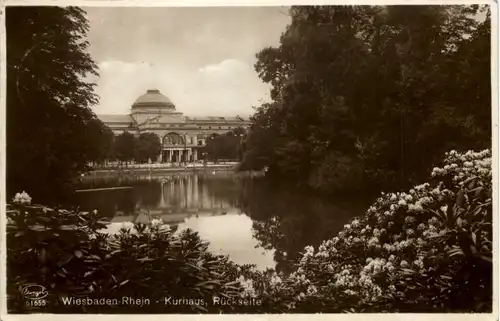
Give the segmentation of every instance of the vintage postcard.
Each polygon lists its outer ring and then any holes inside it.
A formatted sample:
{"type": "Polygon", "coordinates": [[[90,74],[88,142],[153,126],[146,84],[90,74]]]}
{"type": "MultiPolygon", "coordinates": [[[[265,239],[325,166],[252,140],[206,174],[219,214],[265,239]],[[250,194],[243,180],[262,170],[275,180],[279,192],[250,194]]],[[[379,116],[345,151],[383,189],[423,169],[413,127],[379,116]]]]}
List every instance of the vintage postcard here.
{"type": "Polygon", "coordinates": [[[12,1],[2,4],[2,109],[4,113],[1,167],[6,188],[2,189],[2,319],[15,320],[33,317],[53,320],[68,314],[92,314],[99,318],[120,314],[133,318],[163,314],[173,317],[226,314],[268,319],[277,315],[325,318],[385,314],[377,318],[497,319],[497,203],[498,59],[497,6],[496,2],[416,3],[336,3],[316,5],[278,4],[248,6],[152,3],[81,1],[77,3],[16,3],[12,1]]]}

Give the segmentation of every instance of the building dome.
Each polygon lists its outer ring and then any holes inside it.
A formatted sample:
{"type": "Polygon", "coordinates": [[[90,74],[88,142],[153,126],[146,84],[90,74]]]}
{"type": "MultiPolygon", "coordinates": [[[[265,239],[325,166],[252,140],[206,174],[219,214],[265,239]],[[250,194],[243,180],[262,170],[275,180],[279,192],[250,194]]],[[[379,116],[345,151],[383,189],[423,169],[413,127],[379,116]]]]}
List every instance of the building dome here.
{"type": "Polygon", "coordinates": [[[136,99],[136,100],[132,106],[133,109],[145,107],[146,108],[152,107],[155,108],[161,107],[159,108],[175,109],[175,106],[169,98],[160,93],[160,91],[156,89],[150,89],[152,90],[147,90],[147,92],[136,99]]]}

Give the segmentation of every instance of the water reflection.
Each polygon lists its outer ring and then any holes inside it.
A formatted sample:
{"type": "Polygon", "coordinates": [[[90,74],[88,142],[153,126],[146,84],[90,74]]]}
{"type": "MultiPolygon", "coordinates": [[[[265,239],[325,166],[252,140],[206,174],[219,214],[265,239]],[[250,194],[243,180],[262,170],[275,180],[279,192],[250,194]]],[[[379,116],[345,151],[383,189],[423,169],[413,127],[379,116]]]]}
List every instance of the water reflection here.
{"type": "Polygon", "coordinates": [[[248,216],[244,214],[229,214],[225,216],[204,217],[187,219],[184,223],[180,224],[181,228],[187,227],[192,229],[198,231],[202,239],[209,240],[210,242],[209,250],[217,254],[229,255],[233,261],[239,264],[256,264],[260,269],[275,268],[274,254],[274,250],[270,248],[266,249],[260,247],[258,241],[253,237],[252,228],[252,219],[248,216]]]}
{"type": "Polygon", "coordinates": [[[241,264],[256,264],[260,269],[270,268],[285,271],[290,269],[299,252],[307,245],[317,245],[324,239],[334,235],[353,217],[361,214],[370,202],[370,197],[358,196],[354,199],[347,199],[331,201],[307,195],[294,190],[275,186],[261,179],[250,179],[237,176],[227,172],[209,173],[162,176],[149,182],[135,186],[130,189],[79,193],[77,202],[86,210],[98,209],[100,213],[111,218],[110,231],[115,230],[124,222],[139,222],[146,223],[153,218],[161,218],[166,222],[190,228],[200,233],[201,237],[210,242],[210,250],[218,254],[229,255],[232,260],[241,264]]]}

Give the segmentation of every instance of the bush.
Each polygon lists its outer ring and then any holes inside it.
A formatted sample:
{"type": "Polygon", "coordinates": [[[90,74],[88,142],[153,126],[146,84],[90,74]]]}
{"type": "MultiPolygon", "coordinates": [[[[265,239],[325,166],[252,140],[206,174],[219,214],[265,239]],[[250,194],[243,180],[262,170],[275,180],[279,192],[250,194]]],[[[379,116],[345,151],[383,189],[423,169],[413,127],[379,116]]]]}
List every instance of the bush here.
{"type": "Polygon", "coordinates": [[[297,312],[343,312],[490,312],[492,308],[492,213],[491,199],[492,187],[491,152],[487,150],[477,153],[471,151],[461,155],[454,151],[447,154],[444,168],[435,168],[432,173],[433,182],[417,186],[406,193],[382,194],[364,216],[353,220],[334,238],[323,242],[316,252],[312,246],[306,247],[295,270],[290,276],[278,275],[270,278],[258,272],[249,277],[258,280],[265,278],[266,282],[257,282],[256,294],[275,302],[275,310],[279,309],[297,312]]]}
{"type": "Polygon", "coordinates": [[[190,230],[177,231],[155,219],[149,225],[126,223],[115,236],[99,232],[107,222],[100,221],[97,212],[73,212],[29,204],[29,198],[18,196],[14,203],[8,207],[8,305],[10,313],[37,312],[66,313],[144,313],[150,312],[167,313],[232,312],[235,307],[212,305],[212,298],[216,296],[222,298],[240,298],[242,293],[237,273],[237,266],[222,256],[214,256],[207,251],[207,244],[201,241],[198,235],[190,230]],[[64,297],[99,299],[108,298],[121,300],[121,297],[150,298],[150,306],[122,305],[118,306],[80,305],[64,305],[64,297]],[[33,309],[26,305],[19,289],[27,284],[37,284],[45,287],[49,293],[45,306],[33,309]],[[200,304],[165,305],[161,302],[169,297],[193,299],[200,304]]]}

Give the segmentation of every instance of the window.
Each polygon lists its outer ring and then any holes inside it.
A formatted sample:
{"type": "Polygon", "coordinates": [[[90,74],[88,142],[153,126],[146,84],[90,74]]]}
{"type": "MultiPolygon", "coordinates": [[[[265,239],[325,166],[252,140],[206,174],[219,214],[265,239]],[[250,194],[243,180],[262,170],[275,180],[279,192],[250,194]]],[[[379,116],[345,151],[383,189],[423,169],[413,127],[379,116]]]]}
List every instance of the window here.
{"type": "Polygon", "coordinates": [[[210,125],[208,128],[209,130],[213,128],[211,127],[210,125]]]}
{"type": "Polygon", "coordinates": [[[183,144],[183,137],[176,133],[168,133],[163,139],[163,144],[168,145],[178,145],[183,144]]]}
{"type": "Polygon", "coordinates": [[[203,145],[203,141],[201,140],[198,141],[198,146],[202,146],[203,145]]]}
{"type": "Polygon", "coordinates": [[[221,125],[220,127],[219,125],[219,129],[222,129],[221,125]]]}

